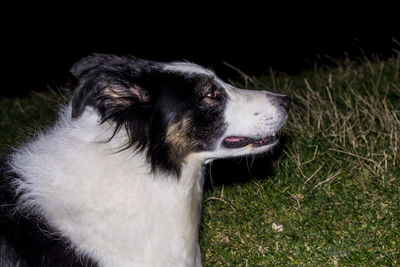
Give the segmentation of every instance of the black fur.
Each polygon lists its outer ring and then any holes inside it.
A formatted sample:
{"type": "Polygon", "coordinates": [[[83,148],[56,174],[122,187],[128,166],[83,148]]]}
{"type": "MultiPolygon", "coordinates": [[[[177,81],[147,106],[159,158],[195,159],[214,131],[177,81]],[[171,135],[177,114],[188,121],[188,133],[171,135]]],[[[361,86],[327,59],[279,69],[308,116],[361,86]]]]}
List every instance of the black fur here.
{"type": "Polygon", "coordinates": [[[155,62],[139,59],[129,56],[124,57],[111,55],[96,54],[83,59],[74,65],[71,71],[78,83],[72,98],[72,118],[78,118],[88,105],[97,109],[100,114],[102,123],[109,120],[116,123],[115,133],[124,126],[129,136],[129,141],[124,148],[126,149],[131,147],[141,150],[148,148],[147,155],[154,171],[160,170],[175,173],[178,177],[183,158],[190,152],[205,151],[212,149],[218,136],[221,136],[225,129],[223,114],[226,102],[226,95],[213,78],[203,74],[190,75],[177,72],[168,72],[163,69],[164,63],[155,62]],[[190,143],[188,148],[178,151],[166,142],[166,134],[169,126],[184,119],[190,121],[190,126],[184,129],[190,143]],[[217,99],[206,99],[209,91],[215,89],[219,92],[217,99]]]}
{"type": "Polygon", "coordinates": [[[20,210],[16,210],[18,197],[15,193],[11,181],[19,178],[8,174],[7,165],[1,162],[0,173],[0,266],[3,267],[66,267],[94,267],[98,264],[84,255],[77,255],[74,250],[69,248],[70,243],[68,239],[56,233],[52,227],[39,217],[37,215],[27,214],[20,210]]]}

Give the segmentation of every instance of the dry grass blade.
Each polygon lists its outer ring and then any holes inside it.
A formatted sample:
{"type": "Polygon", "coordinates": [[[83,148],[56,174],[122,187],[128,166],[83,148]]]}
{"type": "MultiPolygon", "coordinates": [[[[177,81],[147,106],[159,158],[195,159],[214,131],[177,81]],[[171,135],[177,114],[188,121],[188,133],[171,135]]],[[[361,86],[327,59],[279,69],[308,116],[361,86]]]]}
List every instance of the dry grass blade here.
{"type": "Polygon", "coordinates": [[[318,183],[318,184],[313,187],[312,191],[313,191],[319,187],[325,184],[331,184],[336,177],[340,174],[342,173],[342,169],[340,169],[340,170],[333,174],[327,177],[327,179],[323,181],[318,183]]]}
{"type": "Polygon", "coordinates": [[[232,205],[232,204],[225,200],[221,198],[217,197],[211,197],[207,198],[204,202],[204,203],[208,202],[212,200],[215,200],[220,201],[226,204],[231,208],[232,208],[233,211],[236,212],[236,210],[232,205]]]}
{"type": "Polygon", "coordinates": [[[307,183],[323,168],[323,166],[321,166],[308,178],[307,179],[304,183],[303,185],[303,189],[304,189],[307,183]]]}

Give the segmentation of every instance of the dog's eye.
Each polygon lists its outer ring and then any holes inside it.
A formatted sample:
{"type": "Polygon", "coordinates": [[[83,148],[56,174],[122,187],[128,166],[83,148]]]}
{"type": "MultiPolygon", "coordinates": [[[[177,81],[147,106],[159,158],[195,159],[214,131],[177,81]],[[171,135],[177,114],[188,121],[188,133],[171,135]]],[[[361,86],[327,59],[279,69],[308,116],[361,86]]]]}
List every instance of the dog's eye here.
{"type": "Polygon", "coordinates": [[[217,91],[214,89],[210,91],[207,95],[207,97],[214,99],[218,98],[217,97],[217,91]]]}

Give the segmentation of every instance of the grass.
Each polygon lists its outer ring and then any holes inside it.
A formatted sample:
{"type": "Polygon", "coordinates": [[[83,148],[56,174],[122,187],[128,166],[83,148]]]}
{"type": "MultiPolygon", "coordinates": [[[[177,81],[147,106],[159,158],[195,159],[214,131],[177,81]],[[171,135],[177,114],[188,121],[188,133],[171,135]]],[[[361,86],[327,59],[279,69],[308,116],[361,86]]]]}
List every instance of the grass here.
{"type": "Polygon", "coordinates": [[[281,157],[272,162],[273,174],[259,179],[246,175],[247,183],[221,185],[206,191],[201,243],[204,252],[204,262],[208,266],[397,266],[400,262],[400,80],[399,67],[400,55],[397,51],[392,58],[382,61],[377,58],[358,61],[345,60],[333,62],[334,67],[324,67],[293,77],[272,73],[263,77],[250,77],[244,74],[242,85],[251,88],[264,88],[293,96],[293,105],[285,131],[287,138],[281,157]]]}
{"type": "MultiPolygon", "coordinates": [[[[205,266],[398,266],[400,262],[400,64],[400,53],[395,51],[393,57],[383,61],[378,58],[366,58],[357,61],[347,60],[333,61],[330,67],[322,67],[294,76],[271,72],[268,76],[253,77],[243,74],[243,81],[233,83],[248,88],[261,88],[291,95],[293,103],[288,122],[284,130],[284,143],[274,156],[228,161],[216,162],[209,170],[211,176],[204,197],[200,242],[205,266]]],[[[53,107],[57,101],[57,95],[52,93],[35,94],[28,98],[0,99],[0,110],[2,119],[0,123],[0,152],[5,153],[18,141],[17,136],[22,133],[20,129],[49,123],[54,118],[53,107]]]]}
{"type": "Polygon", "coordinates": [[[4,155],[12,149],[14,145],[22,142],[26,139],[33,135],[35,131],[45,127],[53,122],[56,117],[56,110],[58,106],[63,100],[56,92],[50,90],[44,93],[33,92],[29,97],[21,98],[10,98],[0,97],[0,156],[4,155]]]}

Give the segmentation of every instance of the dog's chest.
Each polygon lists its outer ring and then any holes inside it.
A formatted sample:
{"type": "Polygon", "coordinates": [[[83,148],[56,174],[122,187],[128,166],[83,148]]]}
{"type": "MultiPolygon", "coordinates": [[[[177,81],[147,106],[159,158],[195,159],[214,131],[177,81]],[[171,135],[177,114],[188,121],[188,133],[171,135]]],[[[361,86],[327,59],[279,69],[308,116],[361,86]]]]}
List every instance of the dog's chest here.
{"type": "Polygon", "coordinates": [[[76,244],[80,244],[85,251],[94,250],[107,265],[114,266],[164,266],[169,261],[171,266],[191,266],[195,257],[197,247],[198,226],[200,211],[201,196],[202,192],[191,188],[180,186],[179,182],[166,177],[145,177],[131,173],[132,177],[122,178],[122,174],[118,177],[111,176],[106,179],[114,179],[113,184],[94,187],[88,191],[74,193],[74,195],[92,195],[88,201],[71,203],[71,207],[77,211],[71,216],[70,212],[53,212],[53,219],[57,225],[65,231],[76,244]]]}
{"type": "Polygon", "coordinates": [[[115,153],[124,141],[117,136],[109,142],[96,142],[111,134],[107,128],[99,128],[95,114],[88,112],[83,115],[85,119],[75,122],[83,125],[71,127],[63,121],[47,135],[40,136],[33,142],[21,148],[13,155],[11,164],[14,172],[22,178],[18,185],[18,191],[23,192],[20,205],[28,210],[40,212],[59,232],[62,236],[70,240],[76,251],[98,260],[101,266],[191,266],[200,264],[200,254],[198,244],[198,226],[200,218],[203,182],[201,172],[202,159],[187,159],[188,163],[182,168],[181,177],[171,177],[162,173],[152,173],[144,152],[131,151],[127,150],[115,153]]]}
{"type": "MultiPolygon", "coordinates": [[[[71,240],[77,251],[88,255],[98,260],[102,266],[193,266],[196,259],[200,257],[198,249],[198,226],[201,212],[202,184],[198,165],[183,170],[181,178],[150,175],[145,158],[138,154],[132,159],[122,153],[106,156],[94,147],[76,154],[75,158],[66,164],[63,157],[55,157],[49,154],[48,159],[34,162],[34,157],[30,157],[30,162],[25,162],[26,166],[36,165],[35,176],[40,178],[25,179],[30,182],[23,185],[27,200],[38,205],[45,216],[64,236],[71,240]],[[38,166],[39,162],[45,162],[46,166],[38,166]],[[41,168],[47,172],[38,173],[41,168]],[[52,165],[53,171],[48,168],[52,165]]],[[[29,173],[28,167],[24,170],[29,173]]]]}

